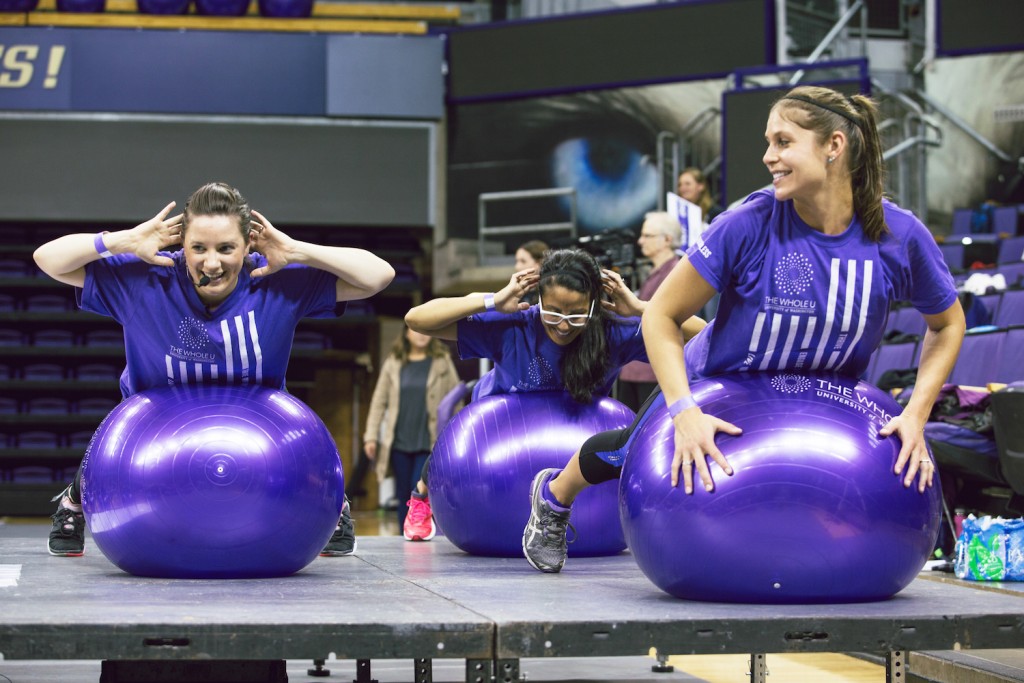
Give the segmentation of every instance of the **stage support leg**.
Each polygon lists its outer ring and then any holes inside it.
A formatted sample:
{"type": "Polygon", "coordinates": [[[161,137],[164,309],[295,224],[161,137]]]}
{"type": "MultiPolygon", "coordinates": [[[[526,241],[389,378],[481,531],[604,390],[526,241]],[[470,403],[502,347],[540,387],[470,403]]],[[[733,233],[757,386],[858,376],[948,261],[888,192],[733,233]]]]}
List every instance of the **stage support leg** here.
{"type": "Polygon", "coordinates": [[[906,657],[907,651],[897,650],[888,652],[886,660],[886,683],[906,683],[908,674],[906,657]]]}
{"type": "Polygon", "coordinates": [[[755,653],[750,655],[750,669],[749,673],[750,679],[750,683],[766,683],[766,678],[768,673],[767,669],[766,656],[764,653],[755,653]]]}

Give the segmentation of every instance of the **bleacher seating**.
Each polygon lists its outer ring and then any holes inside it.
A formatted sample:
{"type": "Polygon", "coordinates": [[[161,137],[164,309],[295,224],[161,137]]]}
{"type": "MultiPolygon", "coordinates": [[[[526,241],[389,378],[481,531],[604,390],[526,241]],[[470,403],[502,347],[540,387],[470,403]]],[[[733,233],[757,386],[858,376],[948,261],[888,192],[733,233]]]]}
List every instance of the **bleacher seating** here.
{"type": "Polygon", "coordinates": [[[1024,289],[1007,289],[1002,295],[997,313],[993,317],[993,324],[999,327],[1006,327],[1024,324],[1024,289]]]}
{"type": "Polygon", "coordinates": [[[1003,239],[999,244],[999,250],[997,260],[997,264],[1005,264],[1021,262],[1024,255],[1024,236],[1015,236],[1003,239]]]}
{"type": "Polygon", "coordinates": [[[958,208],[954,210],[952,218],[952,235],[957,236],[969,235],[971,232],[971,221],[973,213],[972,209],[966,208],[958,208]]]}
{"type": "Polygon", "coordinates": [[[1020,230],[1020,223],[1021,207],[1014,205],[995,207],[992,211],[992,232],[999,234],[1018,235],[1020,230]]]}
{"type": "Polygon", "coordinates": [[[919,341],[915,336],[912,340],[894,343],[883,343],[875,351],[869,364],[867,379],[873,384],[878,385],[881,378],[888,370],[902,370],[914,368],[916,364],[919,341]]]}
{"type": "Polygon", "coordinates": [[[995,329],[990,331],[976,332],[965,335],[958,359],[947,381],[952,384],[978,386],[983,386],[997,379],[992,376],[995,365],[994,361],[1000,358],[1006,336],[1006,329],[995,329]]]}

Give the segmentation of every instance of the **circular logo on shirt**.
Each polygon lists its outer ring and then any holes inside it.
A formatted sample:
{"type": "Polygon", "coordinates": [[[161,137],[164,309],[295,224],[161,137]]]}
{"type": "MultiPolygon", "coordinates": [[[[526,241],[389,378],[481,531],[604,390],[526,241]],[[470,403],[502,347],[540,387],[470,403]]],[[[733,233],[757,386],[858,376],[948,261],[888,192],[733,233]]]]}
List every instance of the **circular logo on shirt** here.
{"type": "Polygon", "coordinates": [[[198,349],[205,348],[209,341],[209,337],[205,327],[202,322],[194,318],[185,318],[179,323],[178,332],[183,348],[198,349]]]}
{"type": "Polygon", "coordinates": [[[543,387],[555,384],[555,373],[546,359],[542,357],[536,357],[531,362],[529,366],[527,376],[531,387],[543,387]]]}
{"type": "Polygon", "coordinates": [[[792,252],[782,258],[775,267],[774,272],[775,285],[786,295],[796,295],[805,292],[811,285],[814,273],[812,264],[807,257],[800,253],[792,252]]]}
{"type": "Polygon", "coordinates": [[[793,374],[781,374],[772,378],[771,382],[774,389],[785,394],[792,394],[801,393],[810,388],[811,384],[810,379],[804,376],[793,374]]]}

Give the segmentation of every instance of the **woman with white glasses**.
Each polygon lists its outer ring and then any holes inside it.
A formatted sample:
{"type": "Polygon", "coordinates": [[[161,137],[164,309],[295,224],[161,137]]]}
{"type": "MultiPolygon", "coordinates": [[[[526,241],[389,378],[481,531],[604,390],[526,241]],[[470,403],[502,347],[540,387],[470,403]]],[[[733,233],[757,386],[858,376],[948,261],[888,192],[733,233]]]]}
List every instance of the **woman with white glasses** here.
{"type": "MultiPolygon", "coordinates": [[[[411,309],[404,319],[410,328],[427,335],[457,342],[460,357],[492,359],[494,367],[475,392],[475,399],[494,394],[566,390],[577,402],[588,403],[595,397],[607,396],[621,367],[632,360],[647,360],[638,318],[645,306],[628,288],[617,273],[601,269],[594,257],[579,249],[566,249],[550,252],[539,271],[533,268],[516,272],[505,287],[494,294],[472,294],[461,297],[436,299],[411,309]],[[530,307],[522,298],[534,289],[539,292],[539,304],[530,307]],[[605,293],[610,301],[600,301],[605,293]]],[[[704,322],[694,318],[683,327],[687,339],[703,328],[704,322]]]]}

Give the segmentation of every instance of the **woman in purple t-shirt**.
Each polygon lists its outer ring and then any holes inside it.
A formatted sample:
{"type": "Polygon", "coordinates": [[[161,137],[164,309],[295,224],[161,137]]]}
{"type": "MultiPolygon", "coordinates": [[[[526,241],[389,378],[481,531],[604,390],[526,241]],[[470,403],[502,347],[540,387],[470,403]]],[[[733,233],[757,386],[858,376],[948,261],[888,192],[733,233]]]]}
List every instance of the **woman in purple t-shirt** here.
{"type": "MultiPolygon", "coordinates": [[[[123,397],[158,386],[213,383],[259,384],[283,390],[286,369],[296,325],[301,317],[334,317],[336,302],[368,298],[388,285],[395,273],[389,264],[363,249],[324,246],[296,240],[277,229],[260,213],[251,209],[237,189],[222,183],[209,183],[192,193],[182,214],[168,218],[173,202],[148,221],[125,231],[65,235],[40,246],[33,255],[40,269],[55,280],[77,287],[81,308],[116,319],[124,328],[126,365],[120,381],[123,397]],[[166,251],[181,244],[181,251],[166,251]]],[[[61,496],[47,547],[52,555],[77,556],[84,552],[84,519],[81,513],[80,473],[61,496]]]]}
{"type": "MultiPolygon", "coordinates": [[[[788,370],[824,370],[860,377],[883,332],[891,300],[910,300],[924,316],[928,326],[913,397],[903,412],[880,431],[881,436],[898,434],[903,444],[894,469],[908,487],[916,480],[919,491],[932,484],[935,468],[928,454],[923,431],[932,406],[958,355],[966,324],[953,281],[927,228],[910,213],[882,199],[883,161],[873,101],[861,95],[849,97],[828,88],[797,87],[778,100],[770,112],[765,135],[768,147],[762,159],[773,179],[773,191],[755,192],[741,206],[720,215],[658,289],[643,315],[643,331],[649,358],[675,424],[675,452],[672,467],[672,485],[682,479],[687,493],[692,493],[694,467],[707,491],[713,488],[706,457],[710,456],[728,475],[733,471],[713,441],[716,432],[741,433],[736,426],[702,412],[691,396],[688,380],[735,371],[788,370]],[[696,313],[717,292],[722,293],[717,318],[684,348],[677,333],[679,322],[696,313]]],[[[535,479],[532,516],[524,534],[524,552],[535,569],[559,572],[565,559],[565,528],[571,503],[586,486],[616,477],[630,436],[646,414],[642,410],[633,426],[619,432],[605,432],[589,439],[563,472],[543,471],[535,479]]]]}

